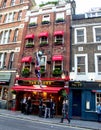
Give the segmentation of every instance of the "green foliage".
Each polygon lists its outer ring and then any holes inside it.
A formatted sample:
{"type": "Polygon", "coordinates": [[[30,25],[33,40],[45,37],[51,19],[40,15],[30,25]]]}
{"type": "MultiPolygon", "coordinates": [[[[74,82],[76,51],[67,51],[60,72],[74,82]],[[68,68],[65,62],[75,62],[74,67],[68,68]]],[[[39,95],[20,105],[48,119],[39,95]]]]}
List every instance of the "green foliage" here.
{"type": "Polygon", "coordinates": [[[58,1],[52,1],[54,2],[51,1],[49,2],[43,3],[38,6],[42,7],[46,5],[51,4],[57,5],[58,3],[58,1]]]}
{"type": "Polygon", "coordinates": [[[33,47],[35,45],[32,43],[26,43],[26,47],[33,47]]]}
{"type": "Polygon", "coordinates": [[[61,75],[62,74],[62,70],[61,72],[60,68],[55,68],[57,69],[53,70],[52,74],[55,76],[61,75]]]}
{"type": "Polygon", "coordinates": [[[56,23],[63,22],[64,22],[64,19],[62,18],[58,18],[57,20],[56,18],[56,23]]]}
{"type": "Polygon", "coordinates": [[[42,21],[42,24],[49,24],[51,22],[47,21],[42,21]]]}
{"type": "Polygon", "coordinates": [[[30,72],[30,69],[28,68],[24,68],[24,70],[23,68],[21,72],[22,76],[26,77],[29,76],[30,72]]]}

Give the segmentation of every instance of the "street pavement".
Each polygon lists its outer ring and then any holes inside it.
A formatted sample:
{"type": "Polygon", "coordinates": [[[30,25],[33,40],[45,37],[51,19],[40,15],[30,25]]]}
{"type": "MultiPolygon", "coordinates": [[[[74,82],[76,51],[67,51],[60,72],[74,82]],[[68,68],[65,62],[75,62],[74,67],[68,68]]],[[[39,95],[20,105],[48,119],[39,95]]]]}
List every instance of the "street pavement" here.
{"type": "Polygon", "coordinates": [[[72,119],[69,125],[67,121],[67,119],[66,121],[65,119],[63,123],[60,123],[60,120],[62,120],[58,117],[50,118],[44,118],[34,115],[25,115],[23,114],[19,111],[13,111],[4,109],[0,109],[0,115],[8,116],[13,117],[20,118],[21,119],[25,119],[33,121],[45,122],[53,124],[57,124],[66,125],[72,126],[78,128],[76,127],[80,128],[84,128],[84,130],[86,129],[97,130],[101,130],[101,123],[92,121],[90,121],[76,120],[72,119]]]}

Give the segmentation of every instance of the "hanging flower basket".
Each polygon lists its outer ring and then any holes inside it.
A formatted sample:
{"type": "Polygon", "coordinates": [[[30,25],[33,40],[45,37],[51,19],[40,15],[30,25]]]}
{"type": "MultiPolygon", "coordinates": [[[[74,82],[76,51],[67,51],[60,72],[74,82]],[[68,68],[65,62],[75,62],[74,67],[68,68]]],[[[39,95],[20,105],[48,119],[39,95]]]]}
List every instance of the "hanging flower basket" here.
{"type": "Polygon", "coordinates": [[[26,68],[22,69],[21,73],[23,77],[28,77],[30,75],[30,71],[29,68],[26,68]]]}

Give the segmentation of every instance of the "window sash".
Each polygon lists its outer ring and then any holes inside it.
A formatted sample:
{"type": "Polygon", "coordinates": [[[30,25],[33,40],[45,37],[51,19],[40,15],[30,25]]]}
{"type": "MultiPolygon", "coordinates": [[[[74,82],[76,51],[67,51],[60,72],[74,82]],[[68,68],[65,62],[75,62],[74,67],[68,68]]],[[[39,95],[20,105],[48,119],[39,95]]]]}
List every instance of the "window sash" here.
{"type": "Polygon", "coordinates": [[[77,42],[84,42],[84,29],[80,29],[78,30],[77,31],[77,42]]]}
{"type": "Polygon", "coordinates": [[[85,62],[85,56],[78,56],[77,59],[77,73],[85,73],[86,72],[86,68],[84,67],[86,67],[85,62]]]}

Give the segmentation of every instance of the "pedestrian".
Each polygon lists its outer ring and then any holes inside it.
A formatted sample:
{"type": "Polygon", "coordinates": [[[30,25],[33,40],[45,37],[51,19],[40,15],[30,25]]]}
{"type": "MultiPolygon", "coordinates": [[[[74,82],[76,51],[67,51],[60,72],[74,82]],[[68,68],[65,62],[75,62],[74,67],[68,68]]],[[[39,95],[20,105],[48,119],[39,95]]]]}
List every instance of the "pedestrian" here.
{"type": "Polygon", "coordinates": [[[55,102],[54,104],[52,97],[50,100],[50,117],[53,118],[55,109],[55,102]]]}
{"type": "Polygon", "coordinates": [[[70,119],[68,115],[68,111],[69,107],[68,104],[69,106],[68,101],[69,100],[63,100],[62,112],[62,116],[60,124],[61,123],[63,123],[63,120],[66,119],[68,120],[68,123],[70,123],[70,119]]]}
{"type": "Polygon", "coordinates": [[[98,122],[101,122],[101,103],[98,103],[96,108],[98,116],[98,122]]]}
{"type": "Polygon", "coordinates": [[[42,96],[39,100],[39,116],[42,117],[43,115],[43,110],[42,112],[43,108],[43,101],[42,96]]]}
{"type": "Polygon", "coordinates": [[[26,113],[27,115],[31,114],[32,110],[31,112],[32,108],[32,104],[31,97],[29,96],[26,103],[26,113]]]}
{"type": "Polygon", "coordinates": [[[21,113],[25,113],[26,109],[26,107],[27,97],[25,95],[24,97],[21,101],[21,113]]]}

